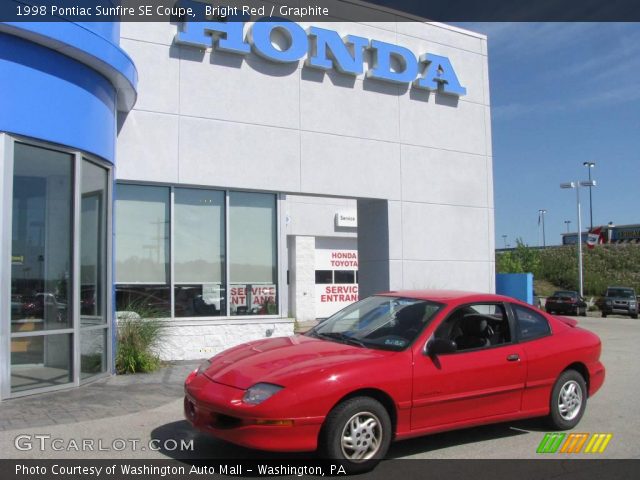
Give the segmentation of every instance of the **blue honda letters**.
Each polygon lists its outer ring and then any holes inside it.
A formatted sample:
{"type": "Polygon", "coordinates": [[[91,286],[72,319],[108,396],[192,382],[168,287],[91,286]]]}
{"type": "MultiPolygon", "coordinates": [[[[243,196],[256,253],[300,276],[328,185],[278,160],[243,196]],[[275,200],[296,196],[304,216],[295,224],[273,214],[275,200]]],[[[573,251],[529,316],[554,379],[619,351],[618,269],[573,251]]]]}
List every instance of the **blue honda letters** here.
{"type": "Polygon", "coordinates": [[[298,62],[306,56],[305,63],[307,67],[324,70],[336,70],[344,74],[356,76],[364,73],[364,51],[370,50],[370,69],[365,73],[368,78],[399,84],[412,84],[414,88],[458,96],[466,95],[466,88],[461,85],[450,61],[447,57],[426,53],[417,58],[410,50],[401,46],[351,35],[342,38],[336,31],[311,26],[306,32],[300,25],[286,19],[264,18],[254,23],[249,29],[245,40],[245,21],[219,21],[185,22],[175,37],[176,43],[203,48],[212,47],[217,50],[244,55],[253,51],[258,55],[272,62],[287,63],[298,62]],[[273,37],[285,38],[285,45],[274,46],[273,37]]]}

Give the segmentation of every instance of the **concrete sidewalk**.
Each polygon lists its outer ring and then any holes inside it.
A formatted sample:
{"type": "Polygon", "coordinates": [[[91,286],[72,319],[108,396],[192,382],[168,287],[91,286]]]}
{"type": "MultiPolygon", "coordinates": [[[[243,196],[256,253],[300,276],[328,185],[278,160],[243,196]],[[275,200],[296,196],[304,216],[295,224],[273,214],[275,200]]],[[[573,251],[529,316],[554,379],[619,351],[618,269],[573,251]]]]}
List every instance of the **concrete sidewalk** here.
{"type": "Polygon", "coordinates": [[[159,407],[183,397],[183,383],[189,372],[198,366],[199,361],[172,362],[156,372],[145,374],[110,376],[79,388],[7,400],[0,403],[0,431],[73,423],[126,415],[159,407]]]}

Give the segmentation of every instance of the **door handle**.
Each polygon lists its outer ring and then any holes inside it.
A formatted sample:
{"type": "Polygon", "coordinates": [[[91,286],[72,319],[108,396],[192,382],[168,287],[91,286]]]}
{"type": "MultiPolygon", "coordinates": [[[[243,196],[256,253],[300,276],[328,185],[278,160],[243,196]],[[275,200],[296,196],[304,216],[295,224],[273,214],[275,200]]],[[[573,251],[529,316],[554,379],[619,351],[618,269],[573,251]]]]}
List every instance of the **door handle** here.
{"type": "Polygon", "coordinates": [[[517,354],[511,354],[506,357],[507,361],[512,362],[519,361],[520,359],[519,355],[517,354]]]}

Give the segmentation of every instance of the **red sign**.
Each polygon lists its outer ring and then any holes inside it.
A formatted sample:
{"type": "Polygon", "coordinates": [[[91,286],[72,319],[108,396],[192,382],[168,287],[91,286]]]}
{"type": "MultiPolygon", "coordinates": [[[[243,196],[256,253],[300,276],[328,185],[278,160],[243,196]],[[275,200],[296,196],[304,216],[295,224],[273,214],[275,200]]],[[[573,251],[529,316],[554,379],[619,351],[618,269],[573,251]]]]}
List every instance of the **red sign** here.
{"type": "Polygon", "coordinates": [[[320,303],[341,302],[347,302],[349,303],[358,301],[358,285],[328,285],[324,287],[324,292],[320,296],[320,303]]]}
{"type": "Polygon", "coordinates": [[[251,306],[263,306],[268,302],[274,304],[276,300],[276,288],[272,285],[265,286],[241,286],[231,287],[231,305],[240,306],[247,305],[247,301],[249,296],[251,297],[251,306]]]}

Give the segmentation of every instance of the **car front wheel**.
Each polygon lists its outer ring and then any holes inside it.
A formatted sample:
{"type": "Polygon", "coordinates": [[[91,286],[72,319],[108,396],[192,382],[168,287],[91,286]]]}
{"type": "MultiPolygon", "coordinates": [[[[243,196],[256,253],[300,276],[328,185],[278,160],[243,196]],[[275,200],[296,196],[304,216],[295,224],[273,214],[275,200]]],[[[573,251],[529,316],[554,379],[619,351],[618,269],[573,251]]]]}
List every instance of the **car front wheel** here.
{"type": "Polygon", "coordinates": [[[385,408],[376,400],[369,397],[355,397],[342,402],[333,409],[327,417],[320,438],[320,453],[322,457],[342,461],[351,472],[365,471],[374,467],[378,461],[384,458],[387,452],[391,441],[392,429],[389,415],[385,408]]]}
{"type": "Polygon", "coordinates": [[[574,370],[566,370],[557,379],[551,394],[550,409],[549,419],[551,426],[558,430],[567,430],[576,426],[579,422],[585,410],[587,401],[587,393],[586,382],[580,373],[574,370]]]}

